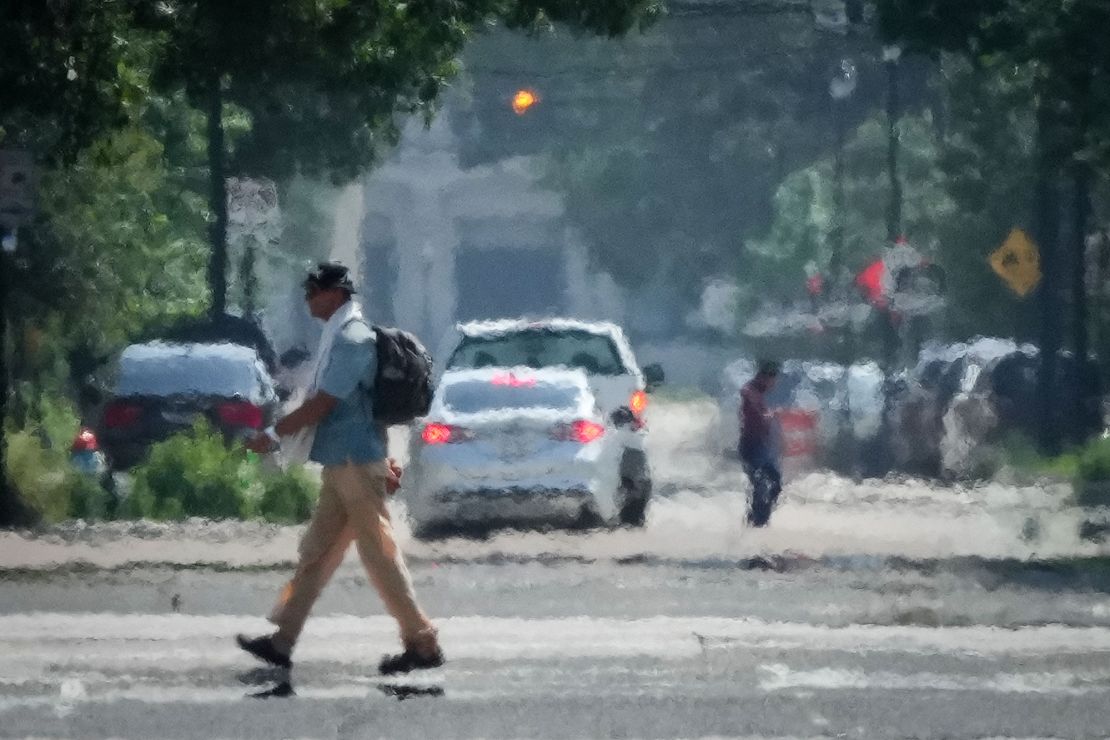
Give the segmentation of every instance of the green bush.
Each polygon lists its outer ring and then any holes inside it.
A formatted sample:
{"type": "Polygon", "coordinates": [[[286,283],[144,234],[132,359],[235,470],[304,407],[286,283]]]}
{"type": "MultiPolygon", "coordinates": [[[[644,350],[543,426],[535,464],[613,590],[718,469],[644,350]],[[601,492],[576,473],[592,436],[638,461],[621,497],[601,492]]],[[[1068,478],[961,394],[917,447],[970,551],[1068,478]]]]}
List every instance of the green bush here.
{"type": "Polygon", "coordinates": [[[190,430],[153,446],[146,460],[133,471],[134,485],[125,507],[128,516],[167,520],[176,520],[194,516],[214,519],[245,518],[252,513],[254,496],[258,481],[257,463],[240,448],[228,448],[219,432],[202,420],[190,430]]]}
{"type": "Polygon", "coordinates": [[[288,471],[263,471],[257,457],[239,447],[229,448],[218,431],[202,421],[194,428],[153,446],[145,462],[134,469],[130,495],[117,508],[116,497],[93,479],[84,476],[69,465],[68,450],[49,445],[39,427],[9,432],[6,436],[8,480],[42,521],[56,522],[71,518],[102,520],[116,517],[179,520],[192,516],[214,519],[261,517],[274,523],[291,524],[306,521],[311,515],[318,493],[318,485],[309,473],[299,466],[288,471]]]}
{"type": "Polygon", "coordinates": [[[1087,444],[1079,455],[1078,468],[1078,476],[1081,481],[1088,482],[1103,482],[1110,481],[1110,438],[1099,438],[1087,444]]]}
{"type": "Polygon", "coordinates": [[[286,472],[263,475],[263,494],[258,506],[258,513],[266,520],[274,523],[291,524],[304,522],[310,518],[318,493],[318,486],[303,468],[296,467],[286,472]]]}
{"type": "Polygon", "coordinates": [[[49,446],[42,441],[43,434],[36,429],[28,429],[9,433],[6,437],[6,455],[8,479],[23,500],[43,521],[56,522],[69,518],[101,519],[111,517],[114,498],[94,480],[86,477],[70,466],[68,452],[49,446]]]}
{"type": "Polygon", "coordinates": [[[1037,448],[1034,442],[1021,433],[1011,432],[1003,437],[999,444],[998,467],[1005,463],[1023,472],[1037,476],[1048,476],[1059,479],[1068,480],[1075,478],[1078,473],[1079,463],[1079,452],[1072,450],[1067,451],[1060,455],[1052,457],[1043,455],[1037,448]]]}
{"type": "Polygon", "coordinates": [[[74,480],[71,490],[68,517],[84,519],[88,521],[107,520],[115,518],[116,513],[116,501],[114,495],[101,486],[96,480],[80,473],[73,472],[74,480]]]}
{"type": "Polygon", "coordinates": [[[8,480],[28,506],[46,521],[59,521],[67,517],[70,507],[72,483],[68,462],[64,454],[43,444],[39,430],[30,429],[6,434],[6,458],[8,480]]]}
{"type": "Polygon", "coordinates": [[[39,397],[37,412],[43,432],[52,447],[60,451],[68,451],[80,427],[80,420],[73,404],[65,397],[44,393],[39,397]]]}
{"type": "Polygon", "coordinates": [[[310,517],[317,496],[318,486],[308,473],[299,467],[286,472],[264,472],[256,456],[237,446],[229,448],[218,431],[202,420],[191,429],[153,446],[145,462],[133,470],[133,490],[124,505],[124,514],[129,517],[165,520],[178,520],[193,516],[213,519],[248,518],[256,515],[276,523],[300,523],[310,517]]]}

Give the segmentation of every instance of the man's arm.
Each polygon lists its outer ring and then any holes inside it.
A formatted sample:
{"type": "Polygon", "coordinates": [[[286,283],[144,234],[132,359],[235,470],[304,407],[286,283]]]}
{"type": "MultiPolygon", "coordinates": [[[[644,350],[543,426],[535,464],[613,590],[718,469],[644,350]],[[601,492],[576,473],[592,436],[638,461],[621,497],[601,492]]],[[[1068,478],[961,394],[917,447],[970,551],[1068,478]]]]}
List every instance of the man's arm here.
{"type": "Polygon", "coordinates": [[[275,424],[275,431],[280,436],[288,436],[305,427],[318,425],[335,407],[338,402],[337,398],[323,391],[317,391],[314,395],[284,417],[275,424]]]}
{"type": "MultiPolygon", "coordinates": [[[[277,422],[274,426],[274,430],[278,436],[288,436],[306,427],[318,425],[336,406],[338,399],[323,391],[317,391],[315,394],[277,422]]],[[[263,453],[271,451],[276,445],[273,439],[263,431],[245,442],[246,447],[254,452],[263,453]]]]}

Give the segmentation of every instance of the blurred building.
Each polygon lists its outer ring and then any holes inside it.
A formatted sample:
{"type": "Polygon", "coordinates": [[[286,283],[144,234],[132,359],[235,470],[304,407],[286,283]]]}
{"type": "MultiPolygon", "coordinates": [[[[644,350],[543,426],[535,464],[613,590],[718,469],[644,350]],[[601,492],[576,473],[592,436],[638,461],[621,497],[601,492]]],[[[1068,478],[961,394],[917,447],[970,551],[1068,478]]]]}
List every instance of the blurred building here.
{"type": "Polygon", "coordinates": [[[537,161],[520,155],[468,168],[461,167],[456,136],[449,127],[447,110],[428,128],[419,121],[409,122],[393,155],[361,181],[361,224],[357,238],[363,302],[374,319],[414,330],[433,348],[456,321],[505,316],[567,314],[589,318],[622,319],[623,303],[611,279],[588,270],[585,249],[565,220],[561,198],[540,184],[537,161]]]}

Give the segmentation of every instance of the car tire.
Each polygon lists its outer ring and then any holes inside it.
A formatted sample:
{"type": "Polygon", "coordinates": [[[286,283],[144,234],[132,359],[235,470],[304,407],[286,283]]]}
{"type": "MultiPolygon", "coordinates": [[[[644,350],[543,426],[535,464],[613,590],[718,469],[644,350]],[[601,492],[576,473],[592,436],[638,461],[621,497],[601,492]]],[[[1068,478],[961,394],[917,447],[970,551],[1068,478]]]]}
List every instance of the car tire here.
{"type": "Polygon", "coordinates": [[[411,532],[413,538],[420,541],[433,541],[445,539],[449,534],[448,528],[439,523],[427,523],[413,526],[411,532]]]}
{"type": "Polygon", "coordinates": [[[620,496],[621,506],[619,514],[619,521],[622,526],[640,528],[646,524],[646,512],[651,494],[651,480],[646,478],[635,480],[626,477],[622,479],[620,487],[620,496]]]}
{"type": "Polygon", "coordinates": [[[577,532],[587,532],[598,529],[603,526],[603,520],[592,505],[583,505],[579,510],[577,515],[571,522],[569,526],[570,531],[577,532]]]}

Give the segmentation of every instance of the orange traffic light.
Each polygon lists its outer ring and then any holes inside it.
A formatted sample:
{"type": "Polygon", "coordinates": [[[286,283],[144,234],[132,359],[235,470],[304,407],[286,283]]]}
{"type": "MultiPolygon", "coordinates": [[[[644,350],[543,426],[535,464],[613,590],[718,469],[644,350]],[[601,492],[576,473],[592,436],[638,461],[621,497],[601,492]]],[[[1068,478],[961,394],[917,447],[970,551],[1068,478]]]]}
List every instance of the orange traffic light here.
{"type": "Polygon", "coordinates": [[[533,105],[539,102],[539,96],[534,91],[527,89],[520,89],[513,95],[511,105],[514,112],[518,115],[522,115],[528,111],[533,105]]]}

